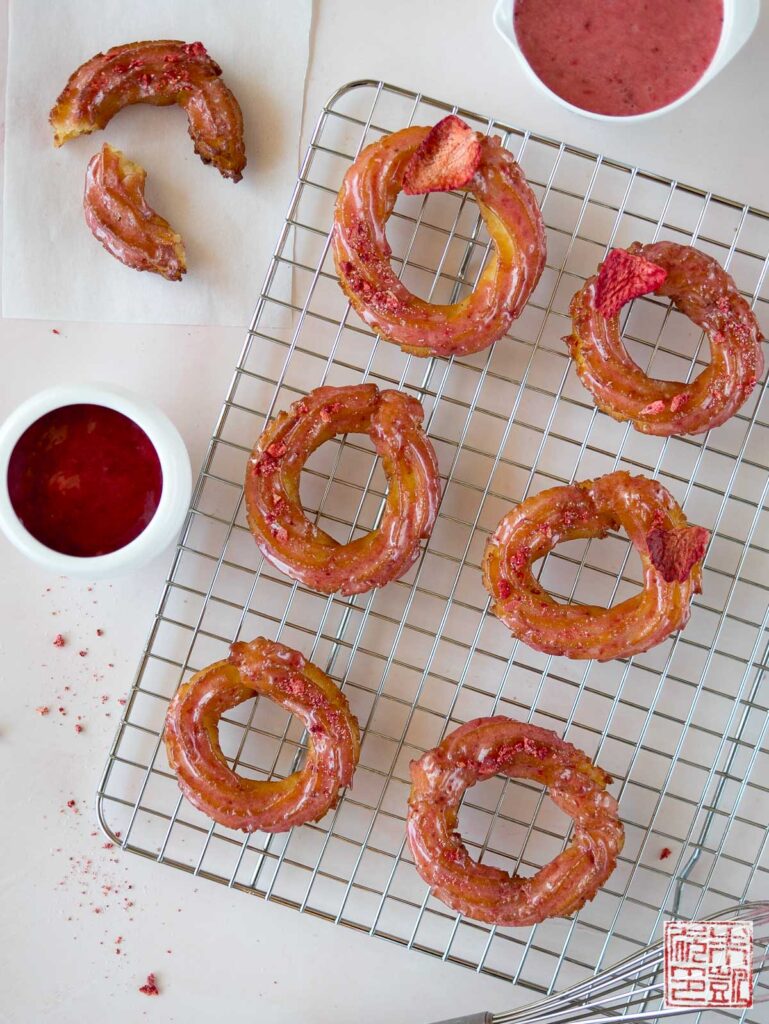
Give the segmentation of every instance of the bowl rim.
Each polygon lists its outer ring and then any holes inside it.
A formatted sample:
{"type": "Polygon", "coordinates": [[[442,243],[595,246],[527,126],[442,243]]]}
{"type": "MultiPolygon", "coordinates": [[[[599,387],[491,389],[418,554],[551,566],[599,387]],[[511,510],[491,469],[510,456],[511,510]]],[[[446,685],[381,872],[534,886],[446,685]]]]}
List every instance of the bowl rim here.
{"type": "Polygon", "coordinates": [[[171,420],[155,405],[143,397],[117,385],[98,383],[74,383],[54,386],[36,393],[17,406],[0,426],[0,529],[19,551],[33,561],[58,574],[96,579],[129,571],[146,563],[166,548],[178,533],[188,508],[192,485],[190,459],[181,436],[171,420]],[[126,545],[107,554],[94,556],[74,556],[55,551],[34,537],[21,522],[12,504],[8,486],[8,469],[11,455],[23,433],[41,417],[54,410],[76,404],[95,404],[120,412],[138,425],[148,436],[160,460],[163,485],[160,500],[152,518],[143,531],[126,545]]]}

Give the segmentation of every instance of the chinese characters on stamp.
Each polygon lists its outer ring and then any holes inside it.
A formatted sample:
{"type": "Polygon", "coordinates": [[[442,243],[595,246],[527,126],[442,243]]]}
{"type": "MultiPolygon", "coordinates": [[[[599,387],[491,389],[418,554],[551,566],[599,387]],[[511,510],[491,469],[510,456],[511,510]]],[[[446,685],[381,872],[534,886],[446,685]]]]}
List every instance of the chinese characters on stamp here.
{"type": "Polygon", "coordinates": [[[752,1007],[752,987],[753,923],[749,921],[669,921],[664,924],[664,1000],[666,1007],[714,1008],[721,1007],[752,1007]]]}

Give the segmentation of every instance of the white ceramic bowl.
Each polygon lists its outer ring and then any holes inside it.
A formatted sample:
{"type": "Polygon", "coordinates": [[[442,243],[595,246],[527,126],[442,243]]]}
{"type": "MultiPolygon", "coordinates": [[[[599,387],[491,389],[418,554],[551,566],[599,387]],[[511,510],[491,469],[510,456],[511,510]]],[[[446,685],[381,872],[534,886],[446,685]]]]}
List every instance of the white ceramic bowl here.
{"type": "Polygon", "coordinates": [[[189,456],[179,433],[167,416],[148,401],[119,387],[105,384],[74,384],[54,387],[36,394],[20,405],[0,427],[0,528],[14,545],[26,556],[57,575],[95,579],[123,575],[146,563],[166,549],[179,533],[188,508],[192,483],[189,456]],[[125,546],[108,554],[91,557],[81,557],[64,554],[48,548],[28,532],[14,511],[8,489],[8,467],[11,455],[19,439],[28,427],[52,410],[74,404],[96,404],[118,411],[136,423],[147,435],[155,448],[160,461],[162,474],[162,494],[155,514],[141,534],[125,546]]]}
{"type": "Polygon", "coordinates": [[[546,86],[533,70],[518,44],[515,32],[513,15],[515,0],[497,0],[493,16],[495,28],[511,47],[526,72],[539,88],[562,107],[592,119],[608,122],[626,123],[646,121],[664,114],[680,106],[698,92],[720,72],[748,40],[755,27],[760,9],[760,0],[724,0],[724,18],[721,36],[714,58],[702,77],[683,95],[671,103],[652,111],[635,115],[621,116],[603,114],[589,111],[569,103],[546,86]]]}

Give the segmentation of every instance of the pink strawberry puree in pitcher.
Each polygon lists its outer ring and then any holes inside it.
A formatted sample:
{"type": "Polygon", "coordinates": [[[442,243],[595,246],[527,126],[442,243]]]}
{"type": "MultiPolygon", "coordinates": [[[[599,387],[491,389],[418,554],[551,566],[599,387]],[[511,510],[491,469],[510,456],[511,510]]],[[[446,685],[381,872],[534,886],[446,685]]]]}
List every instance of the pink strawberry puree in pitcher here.
{"type": "Polygon", "coordinates": [[[562,99],[585,110],[605,115],[626,116],[641,114],[664,107],[687,93],[706,72],[718,48],[724,17],[724,0],[516,0],[514,8],[514,29],[520,49],[536,75],[562,99]]]}

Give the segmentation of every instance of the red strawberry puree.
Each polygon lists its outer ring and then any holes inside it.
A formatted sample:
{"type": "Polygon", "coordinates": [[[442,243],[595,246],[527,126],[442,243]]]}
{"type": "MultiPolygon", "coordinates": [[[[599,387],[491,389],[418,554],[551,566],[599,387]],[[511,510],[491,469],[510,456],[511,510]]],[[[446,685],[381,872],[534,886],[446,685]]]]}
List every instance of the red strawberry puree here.
{"type": "Polygon", "coordinates": [[[13,509],[28,531],[46,546],[58,552],[81,557],[92,557],[115,551],[136,538],[154,517],[162,492],[162,468],[156,451],[146,433],[132,420],[115,410],[97,405],[77,404],[54,409],[32,424],[19,439],[11,455],[6,479],[13,509]]]}
{"type": "Polygon", "coordinates": [[[591,112],[626,117],[652,111],[669,104],[690,90],[706,71],[716,52],[723,24],[723,0],[515,0],[514,25],[519,46],[535,73],[551,90],[571,104],[591,112]]]}

